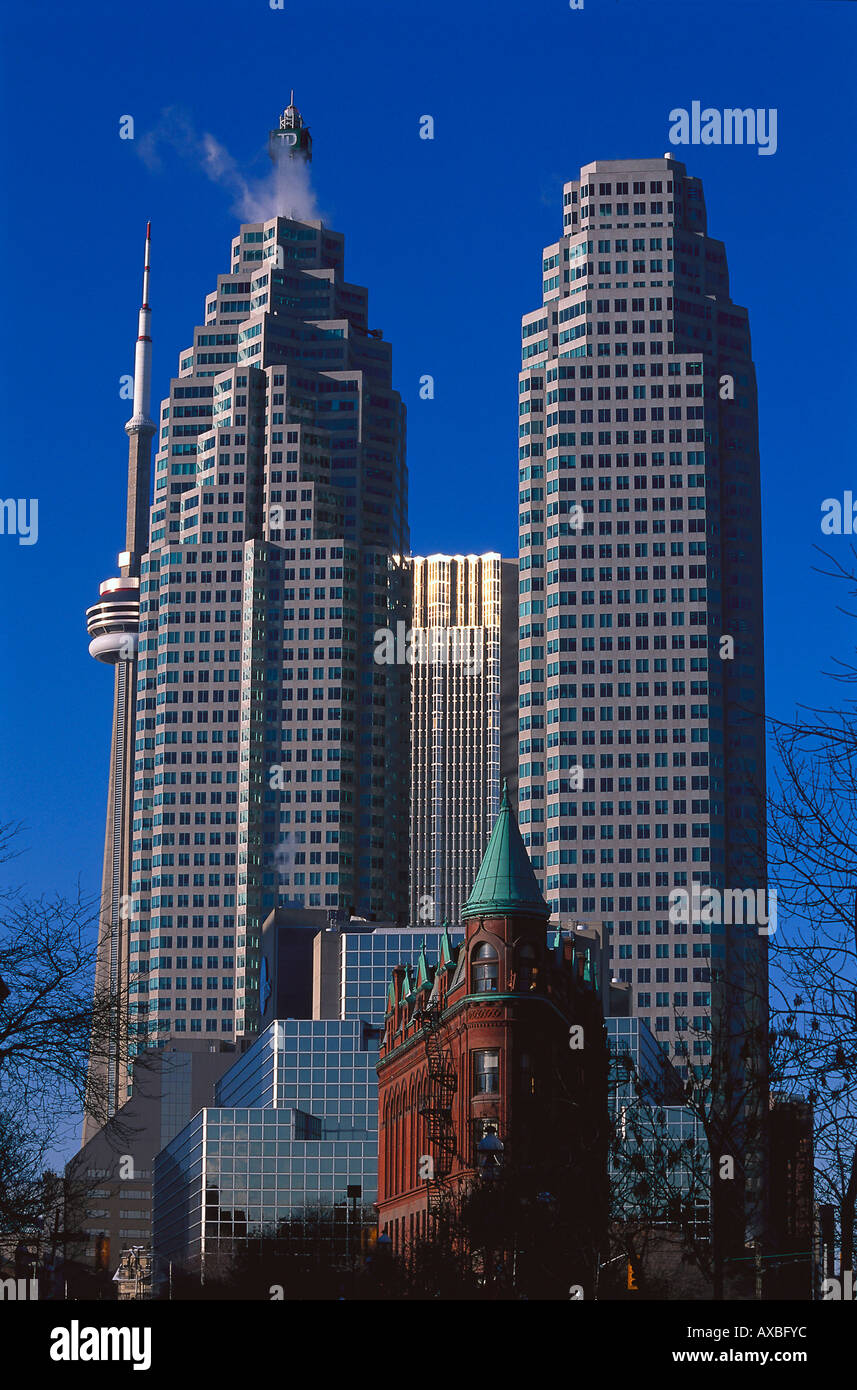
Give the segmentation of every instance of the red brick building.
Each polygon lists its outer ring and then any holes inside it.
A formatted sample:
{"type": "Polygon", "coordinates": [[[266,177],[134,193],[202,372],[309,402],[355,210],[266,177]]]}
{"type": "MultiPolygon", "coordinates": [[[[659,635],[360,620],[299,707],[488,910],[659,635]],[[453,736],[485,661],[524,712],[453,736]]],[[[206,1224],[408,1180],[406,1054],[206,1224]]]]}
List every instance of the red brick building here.
{"type": "Polygon", "coordinates": [[[415,970],[403,965],[392,971],[379,1064],[379,1229],[391,1237],[394,1250],[401,1254],[430,1230],[431,1217],[448,1198],[485,1181],[487,1170],[512,1172],[542,1200],[556,1203],[562,1188],[582,1219],[590,1244],[607,1223],[607,1050],[600,991],[609,988],[604,944],[596,931],[548,929],[549,908],[543,899],[504,789],[501,809],[468,902],[462,912],[465,940],[455,948],[445,930],[437,963],[429,964],[423,949],[415,970]]]}

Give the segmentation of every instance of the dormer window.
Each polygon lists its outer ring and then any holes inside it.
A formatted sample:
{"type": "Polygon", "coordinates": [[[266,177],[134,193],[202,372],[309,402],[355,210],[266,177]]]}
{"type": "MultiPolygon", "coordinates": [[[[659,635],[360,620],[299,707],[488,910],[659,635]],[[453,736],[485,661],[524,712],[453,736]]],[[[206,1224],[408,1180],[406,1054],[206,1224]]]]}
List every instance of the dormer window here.
{"type": "Polygon", "coordinates": [[[499,979],[499,963],[496,950],[487,943],[482,943],[475,950],[472,957],[472,971],[471,976],[472,992],[478,993],[497,992],[499,979]]]}

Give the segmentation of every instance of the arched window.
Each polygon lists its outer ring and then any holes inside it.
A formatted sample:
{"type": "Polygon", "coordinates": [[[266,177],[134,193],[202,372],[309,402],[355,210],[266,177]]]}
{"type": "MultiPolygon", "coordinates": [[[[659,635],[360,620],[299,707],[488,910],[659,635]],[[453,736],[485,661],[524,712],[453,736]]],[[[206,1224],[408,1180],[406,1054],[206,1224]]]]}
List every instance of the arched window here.
{"type": "Polygon", "coordinates": [[[482,943],[475,950],[472,957],[472,991],[477,993],[488,992],[497,992],[499,977],[499,963],[497,953],[493,947],[487,943],[482,943]]]}

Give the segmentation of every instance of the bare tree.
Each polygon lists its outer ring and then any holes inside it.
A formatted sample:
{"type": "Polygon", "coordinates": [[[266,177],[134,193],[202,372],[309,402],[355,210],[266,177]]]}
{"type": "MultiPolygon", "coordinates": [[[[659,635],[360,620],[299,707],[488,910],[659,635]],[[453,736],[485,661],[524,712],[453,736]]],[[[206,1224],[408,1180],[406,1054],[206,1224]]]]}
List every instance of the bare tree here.
{"type": "MultiPolygon", "coordinates": [[[[802,1091],[815,1107],[816,1192],[838,1208],[842,1269],[853,1269],[857,1188],[857,701],[849,696],[841,708],[801,709],[794,720],[773,725],[778,770],[769,798],[769,854],[772,879],[777,883],[784,926],[773,939],[775,972],[772,981],[772,1011],[786,1079],[792,1089],[802,1091]]],[[[828,556],[830,568],[821,572],[846,583],[850,596],[857,596],[857,573],[852,560],[847,565],[828,556]]],[[[857,682],[857,666],[837,660],[829,675],[846,689],[857,682]]]]}
{"type": "Polygon", "coordinates": [[[710,1230],[710,1160],[704,1132],[689,1109],[682,1107],[679,1091],[668,1099],[641,1076],[630,1054],[620,1053],[615,1057],[611,1086],[611,1111],[613,1122],[610,1165],[611,1191],[610,1246],[599,1297],[620,1297],[629,1290],[644,1298],[680,1297],[694,1280],[689,1268],[694,1268],[709,1293],[713,1275],[710,1230]]]}
{"type": "MultiPolygon", "coordinates": [[[[684,1083],[665,1060],[663,1076],[642,1076],[629,1053],[615,1056],[611,1084],[611,1109],[614,1129],[611,1150],[611,1255],[624,1254],[632,1269],[637,1290],[651,1297],[699,1296],[701,1286],[715,1299],[747,1296],[754,1286],[752,1244],[761,1259],[766,1222],[767,1128],[769,1084],[780,1077],[781,1061],[773,1053],[766,1023],[765,963],[753,938],[754,924],[730,924],[728,929],[744,939],[743,972],[724,969],[725,955],[710,958],[711,1015],[693,1028],[683,1010],[674,1007],[675,1024],[687,1065],[684,1083]]],[[[711,945],[723,936],[715,929],[711,945]]]]}
{"type": "MultiPolygon", "coordinates": [[[[4,1223],[24,1222],[42,1199],[39,1192],[42,1161],[72,1113],[86,1111],[102,1124],[108,1117],[107,1089],[91,1081],[89,1059],[115,1055],[117,999],[106,990],[93,989],[98,931],[98,905],[79,892],[69,899],[55,893],[33,897],[20,886],[10,883],[0,887],[0,1095],[0,1169],[7,1177],[4,1223]]],[[[0,864],[9,864],[18,857],[19,825],[8,823],[0,827],[0,864]]]]}

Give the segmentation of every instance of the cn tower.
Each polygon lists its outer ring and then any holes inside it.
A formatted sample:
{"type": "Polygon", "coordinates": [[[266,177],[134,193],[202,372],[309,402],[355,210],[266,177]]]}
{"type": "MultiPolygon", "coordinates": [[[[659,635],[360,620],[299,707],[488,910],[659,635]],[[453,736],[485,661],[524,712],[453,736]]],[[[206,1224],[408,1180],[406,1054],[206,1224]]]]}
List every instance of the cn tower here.
{"type": "Polygon", "coordinates": [[[129,442],[125,547],[118,557],[119,575],[101,582],[99,601],[86,611],[90,656],[114,668],[114,696],[108,796],[95,986],[97,998],[109,993],[112,1005],[108,1043],[99,1028],[99,1040],[93,1040],[89,1069],[89,1093],[83,1133],[85,1144],[128,1097],[127,1040],[128,934],[131,898],[131,829],[133,796],[134,728],[140,600],[140,560],[148,545],[151,474],[151,446],[156,427],[150,416],[151,351],[149,291],[151,231],[147,223],[142,294],[135,354],[133,413],[125,427],[129,442]]]}

